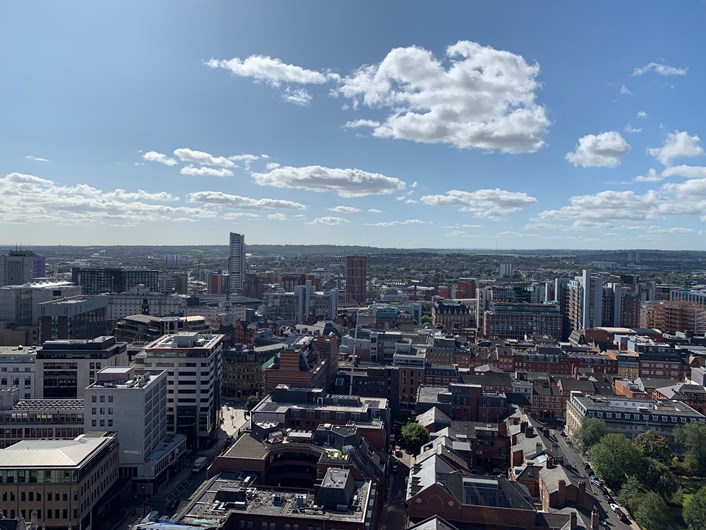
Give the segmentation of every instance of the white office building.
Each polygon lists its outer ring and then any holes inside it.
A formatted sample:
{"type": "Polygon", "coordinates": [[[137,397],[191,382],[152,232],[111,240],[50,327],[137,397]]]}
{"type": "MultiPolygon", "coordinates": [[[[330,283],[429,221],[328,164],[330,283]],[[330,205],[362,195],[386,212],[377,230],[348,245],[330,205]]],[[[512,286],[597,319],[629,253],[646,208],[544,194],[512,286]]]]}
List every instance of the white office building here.
{"type": "Polygon", "coordinates": [[[84,431],[104,431],[117,432],[120,445],[119,464],[121,476],[131,477],[135,483],[138,495],[152,495],[158,483],[168,479],[176,473],[180,457],[186,452],[186,436],[178,434],[168,434],[167,429],[167,372],[163,370],[147,371],[123,366],[106,368],[98,372],[96,381],[85,389],[84,431]]]}
{"type": "Polygon", "coordinates": [[[222,355],[224,334],[203,334],[195,332],[182,332],[172,335],[166,335],[148,344],[135,358],[136,365],[146,371],[167,370],[167,432],[186,434],[188,447],[200,449],[210,446],[216,441],[220,424],[220,391],[222,368],[222,355]]]}

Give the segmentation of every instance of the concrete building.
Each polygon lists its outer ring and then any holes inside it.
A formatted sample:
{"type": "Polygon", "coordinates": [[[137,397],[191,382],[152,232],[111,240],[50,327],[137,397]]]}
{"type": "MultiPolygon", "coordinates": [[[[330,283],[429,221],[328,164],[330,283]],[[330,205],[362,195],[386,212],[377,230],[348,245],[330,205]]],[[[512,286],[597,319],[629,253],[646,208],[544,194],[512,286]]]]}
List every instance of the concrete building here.
{"type": "Polygon", "coordinates": [[[702,335],[706,334],[706,306],[693,301],[679,300],[674,301],[644,302],[641,307],[641,326],[655,328],[663,332],[672,334],[679,332],[686,334],[687,336],[702,335]]]}
{"type": "Polygon", "coordinates": [[[118,445],[115,434],[101,433],[90,433],[71,440],[29,440],[20,442],[0,451],[0,511],[10,518],[19,517],[29,519],[35,510],[38,525],[49,530],[91,530],[99,519],[97,515],[101,506],[111,502],[105,496],[118,479],[118,445]]]}
{"type": "Polygon", "coordinates": [[[82,399],[19,399],[16,388],[2,388],[0,392],[0,448],[4,448],[24,440],[53,439],[72,439],[84,433],[84,404],[82,399]]]}
{"type": "Polygon", "coordinates": [[[262,396],[264,392],[264,375],[263,366],[287,345],[283,343],[257,347],[238,345],[223,351],[223,375],[221,389],[221,394],[224,399],[244,400],[250,396],[262,396]]]}
{"type": "Polygon", "coordinates": [[[173,272],[171,273],[166,273],[159,276],[158,280],[159,292],[167,294],[182,294],[184,295],[188,294],[188,273],[184,272],[173,272]]]}
{"type": "Polygon", "coordinates": [[[0,346],[0,389],[7,389],[16,388],[18,392],[18,399],[31,399],[35,396],[36,362],[36,348],[32,347],[16,346],[12,347],[8,346],[0,346]]]}
{"type": "Polygon", "coordinates": [[[10,251],[5,255],[0,255],[0,286],[11,285],[19,285],[29,283],[33,278],[44,276],[43,269],[40,275],[35,275],[35,262],[34,258],[44,258],[36,255],[30,251],[24,251],[17,250],[10,251]]]}
{"type": "Polygon", "coordinates": [[[587,270],[583,270],[582,275],[576,277],[568,282],[567,286],[568,294],[568,304],[567,309],[572,330],[582,330],[595,327],[599,327],[603,325],[603,278],[599,275],[593,275],[587,270]]]}
{"type": "Polygon", "coordinates": [[[109,334],[112,328],[108,318],[108,301],[106,297],[100,296],[75,296],[39,303],[40,327],[40,338],[42,343],[50,340],[71,339],[88,339],[109,334]]]}
{"type": "Polygon", "coordinates": [[[367,256],[346,256],[345,268],[346,290],[346,303],[361,305],[365,303],[367,299],[367,256]]]}
{"type": "Polygon", "coordinates": [[[58,340],[45,342],[42,347],[37,349],[36,366],[35,392],[37,398],[67,398],[71,399],[83,398],[85,388],[94,382],[98,371],[107,367],[128,365],[127,344],[119,342],[113,336],[101,336],[94,339],[86,340],[58,340]]]}
{"type": "Polygon", "coordinates": [[[477,300],[437,300],[432,307],[432,327],[442,326],[450,331],[461,328],[477,328],[478,324],[478,309],[477,300]]]}
{"type": "Polygon", "coordinates": [[[575,391],[566,405],[566,431],[569,436],[573,436],[580,428],[585,417],[593,417],[603,420],[609,433],[621,433],[629,438],[633,439],[642,432],[651,431],[671,439],[675,427],[693,422],[706,423],[705,417],[684,403],[677,401],[653,401],[646,399],[631,399],[620,396],[608,397],[587,396],[575,391]]]}
{"type": "Polygon", "coordinates": [[[562,323],[562,317],[559,304],[553,303],[503,303],[491,302],[488,310],[484,311],[483,326],[484,337],[520,339],[526,336],[537,334],[544,334],[559,339],[563,336],[562,323]]]}
{"type": "Polygon", "coordinates": [[[130,315],[140,314],[154,316],[182,316],[187,304],[187,299],[184,295],[169,293],[165,294],[153,291],[146,286],[140,284],[132,287],[126,291],[114,294],[108,295],[108,313],[107,318],[111,321],[115,321],[130,315]]]}
{"type": "Polygon", "coordinates": [[[290,344],[263,366],[264,374],[264,389],[267,394],[281,384],[290,385],[301,387],[330,389],[338,358],[338,337],[332,333],[327,336],[294,336],[290,344]]]}
{"type": "Polygon", "coordinates": [[[246,256],[245,235],[231,232],[230,234],[229,247],[228,267],[229,279],[229,294],[241,294],[245,286],[246,256]]]}
{"type": "Polygon", "coordinates": [[[82,287],[82,294],[89,295],[108,293],[120,293],[128,291],[134,286],[142,284],[151,291],[158,291],[158,271],[138,268],[131,269],[125,268],[95,268],[86,269],[75,266],[72,270],[72,282],[82,287]]]}
{"type": "Polygon", "coordinates": [[[266,317],[281,326],[287,326],[315,322],[321,320],[331,320],[337,317],[338,311],[338,290],[331,290],[320,292],[315,291],[311,281],[307,280],[305,285],[295,286],[293,292],[269,292],[264,294],[264,313],[266,317]]]}
{"type": "Polygon", "coordinates": [[[120,443],[119,461],[120,475],[132,478],[138,496],[152,495],[157,484],[175,475],[182,456],[186,451],[186,436],[178,434],[167,434],[167,372],[163,370],[146,371],[128,367],[110,367],[98,372],[96,381],[85,389],[85,432],[104,430],[116,432],[120,443]]]}
{"type": "Polygon", "coordinates": [[[143,346],[160,338],[165,335],[186,332],[206,333],[211,329],[203,316],[188,316],[184,317],[168,316],[155,316],[139,314],[133,314],[124,317],[116,322],[115,335],[118,340],[126,342],[131,345],[138,345],[143,346]]]}
{"type": "Polygon", "coordinates": [[[220,392],[222,372],[222,355],[224,334],[204,334],[193,332],[181,332],[174,335],[166,335],[148,344],[135,358],[136,366],[147,371],[167,370],[167,432],[183,434],[187,437],[187,447],[200,449],[211,446],[217,439],[220,421],[220,392]]]}
{"type": "MultiPolygon", "coordinates": [[[[70,282],[61,281],[53,282],[42,281],[17,285],[0,287],[0,320],[7,321],[8,325],[18,331],[24,331],[24,339],[21,343],[25,345],[35,345],[40,344],[39,330],[40,326],[40,303],[80,295],[82,289],[70,282]]],[[[3,345],[15,345],[19,343],[15,340],[9,343],[2,341],[3,345]]]]}

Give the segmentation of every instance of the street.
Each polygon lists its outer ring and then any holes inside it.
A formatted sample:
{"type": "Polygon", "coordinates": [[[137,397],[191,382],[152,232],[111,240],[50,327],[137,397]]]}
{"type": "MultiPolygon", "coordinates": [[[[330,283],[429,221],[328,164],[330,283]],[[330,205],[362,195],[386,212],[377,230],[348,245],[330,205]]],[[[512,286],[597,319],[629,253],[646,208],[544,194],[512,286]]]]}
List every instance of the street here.
{"type": "MultiPolygon", "coordinates": [[[[610,528],[640,530],[639,526],[631,520],[630,524],[622,523],[610,507],[609,501],[604,498],[604,492],[590,481],[589,473],[584,469],[584,465],[588,462],[567,442],[567,438],[560,435],[558,430],[551,429],[550,434],[553,442],[555,439],[561,450],[566,457],[566,466],[572,468],[580,475],[586,479],[587,489],[593,492],[595,498],[598,504],[601,520],[606,520],[610,528]]],[[[621,509],[626,515],[630,519],[626,508],[621,507],[621,509]]],[[[611,501],[617,504],[617,500],[611,501]]]]}

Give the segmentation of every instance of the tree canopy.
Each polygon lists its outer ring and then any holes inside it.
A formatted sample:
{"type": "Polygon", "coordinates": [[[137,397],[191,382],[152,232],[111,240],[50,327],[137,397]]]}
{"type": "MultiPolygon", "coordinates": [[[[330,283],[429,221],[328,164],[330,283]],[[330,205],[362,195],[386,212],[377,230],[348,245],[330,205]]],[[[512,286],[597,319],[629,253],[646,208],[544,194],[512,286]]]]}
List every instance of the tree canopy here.
{"type": "Polygon", "coordinates": [[[685,451],[684,467],[686,471],[695,475],[702,476],[706,475],[706,445],[703,440],[706,440],[706,424],[693,422],[685,425],[677,426],[674,430],[674,440],[683,446],[685,451]]]}
{"type": "Polygon", "coordinates": [[[407,450],[414,455],[418,454],[422,446],[429,441],[429,433],[426,428],[417,423],[411,422],[404,425],[401,430],[402,443],[407,450]]]}
{"type": "Polygon", "coordinates": [[[575,445],[582,453],[586,453],[608,433],[604,421],[600,419],[591,417],[587,417],[583,419],[580,429],[579,429],[574,436],[575,445]]]}
{"type": "Polygon", "coordinates": [[[256,396],[252,395],[246,399],[245,405],[247,410],[247,411],[251,411],[259,402],[260,401],[256,396]]]}
{"type": "Polygon", "coordinates": [[[622,434],[606,434],[597,444],[593,445],[589,451],[589,457],[595,472],[607,482],[614,489],[618,488],[626,482],[629,476],[637,473],[641,469],[642,457],[639,449],[622,434]]]}
{"type": "Polygon", "coordinates": [[[684,506],[682,514],[684,521],[688,526],[689,530],[706,530],[706,486],[704,486],[684,502],[684,506]]]}
{"type": "Polygon", "coordinates": [[[666,437],[660,435],[652,431],[645,431],[637,436],[633,442],[640,450],[645,457],[654,459],[664,464],[669,464],[673,454],[669,442],[666,437]]]}
{"type": "Polygon", "coordinates": [[[634,513],[635,520],[644,530],[662,530],[669,527],[669,519],[668,508],[665,501],[659,494],[652,492],[648,492],[642,498],[634,513]]]}

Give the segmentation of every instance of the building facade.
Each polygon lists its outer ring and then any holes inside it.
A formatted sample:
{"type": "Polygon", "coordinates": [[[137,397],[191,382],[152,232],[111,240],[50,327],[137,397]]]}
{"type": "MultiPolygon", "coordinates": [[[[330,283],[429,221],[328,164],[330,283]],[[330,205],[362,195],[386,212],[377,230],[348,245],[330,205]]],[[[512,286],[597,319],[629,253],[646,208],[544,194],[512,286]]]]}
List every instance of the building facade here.
{"type": "Polygon", "coordinates": [[[351,304],[364,304],[367,299],[367,256],[346,256],[345,272],[346,278],[346,303],[351,304]]]}
{"type": "Polygon", "coordinates": [[[231,294],[242,293],[245,285],[246,257],[245,235],[231,232],[230,234],[229,247],[228,267],[229,277],[229,291],[231,294]]]}

